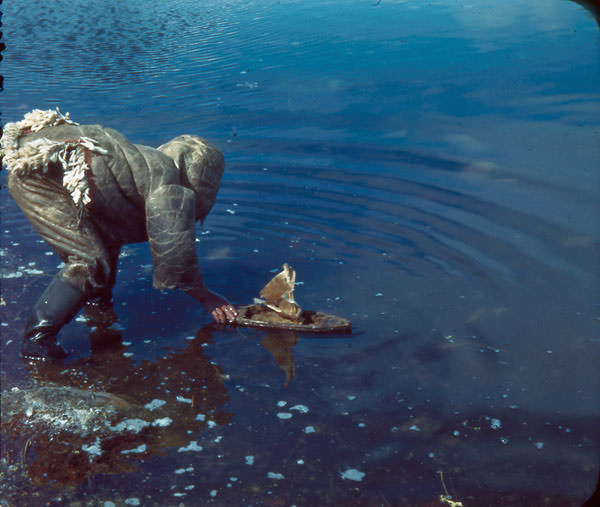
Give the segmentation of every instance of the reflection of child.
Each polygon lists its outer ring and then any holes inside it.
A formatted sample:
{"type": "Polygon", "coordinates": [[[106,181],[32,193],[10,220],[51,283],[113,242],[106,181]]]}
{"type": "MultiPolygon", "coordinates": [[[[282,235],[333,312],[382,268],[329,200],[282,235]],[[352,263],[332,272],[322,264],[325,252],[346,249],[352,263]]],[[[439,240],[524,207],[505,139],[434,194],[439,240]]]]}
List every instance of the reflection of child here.
{"type": "Polygon", "coordinates": [[[79,126],[58,111],[34,110],[20,122],[7,124],[1,141],[3,162],[9,172],[8,185],[12,196],[35,228],[59,255],[65,264],[39,299],[26,325],[22,351],[23,356],[56,359],[64,356],[65,352],[56,342],[56,333],[74,317],[86,300],[111,301],[119,252],[122,244],[149,241],[154,263],[154,287],[159,288],[180,288],[203,304],[217,322],[234,321],[236,309],[205,286],[195,250],[195,221],[204,219],[215,202],[225,164],[223,156],[216,147],[196,136],[182,135],[156,149],[131,143],[115,130],[95,125],[79,126]]]}

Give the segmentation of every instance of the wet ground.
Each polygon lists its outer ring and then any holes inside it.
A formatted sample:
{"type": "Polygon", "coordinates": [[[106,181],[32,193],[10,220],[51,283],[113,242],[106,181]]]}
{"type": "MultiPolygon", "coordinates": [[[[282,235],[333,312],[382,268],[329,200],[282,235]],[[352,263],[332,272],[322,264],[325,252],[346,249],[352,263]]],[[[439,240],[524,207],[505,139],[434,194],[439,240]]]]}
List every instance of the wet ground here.
{"type": "Polygon", "coordinates": [[[56,1],[51,11],[41,2],[4,4],[3,121],[16,121],[33,108],[59,107],[81,123],[98,123],[118,129],[135,142],[155,146],[183,132],[204,135],[223,151],[228,165],[217,204],[198,233],[198,251],[208,285],[237,304],[247,304],[285,261],[297,271],[296,297],[303,307],[351,318],[354,334],[324,337],[212,326],[209,317],[186,294],[152,290],[152,263],[147,245],[130,245],[123,250],[115,293],[116,323],[104,328],[82,313],[60,333],[70,359],[61,364],[31,367],[20,361],[20,336],[28,311],[61,262],[37,236],[9,196],[2,173],[1,311],[3,419],[0,501],[8,505],[388,505],[443,505],[440,496],[469,505],[578,505],[594,491],[599,462],[600,187],[597,169],[600,151],[600,33],[594,16],[578,3],[560,0],[500,5],[486,1],[323,2],[316,6],[298,2],[117,2],[89,3],[56,1]]]}

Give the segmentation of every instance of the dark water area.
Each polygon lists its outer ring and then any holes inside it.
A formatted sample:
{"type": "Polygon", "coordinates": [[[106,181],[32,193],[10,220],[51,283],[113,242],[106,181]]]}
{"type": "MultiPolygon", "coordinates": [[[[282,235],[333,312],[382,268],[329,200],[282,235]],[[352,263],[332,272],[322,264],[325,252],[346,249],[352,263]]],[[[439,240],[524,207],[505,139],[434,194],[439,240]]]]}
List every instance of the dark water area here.
{"type": "Polygon", "coordinates": [[[208,286],[237,304],[247,304],[285,261],[297,271],[296,297],[302,306],[352,319],[353,335],[321,337],[212,326],[208,315],[185,293],[153,290],[151,253],[145,243],[123,249],[114,295],[119,324],[99,334],[81,314],[59,334],[70,354],[66,363],[29,367],[20,358],[21,333],[29,310],[61,263],[34,231],[10,197],[1,172],[1,323],[3,421],[0,505],[443,505],[440,495],[467,505],[580,505],[594,490],[600,462],[600,174],[600,32],[594,15],[578,3],[564,0],[518,2],[460,1],[191,2],[53,1],[3,2],[2,122],[19,121],[28,110],[59,107],[80,123],[98,123],[122,131],[132,142],[156,146],[183,132],[204,136],[224,152],[227,167],[217,203],[198,233],[198,253],[208,286]],[[113,347],[97,347],[101,340],[112,340],[113,347]]]}

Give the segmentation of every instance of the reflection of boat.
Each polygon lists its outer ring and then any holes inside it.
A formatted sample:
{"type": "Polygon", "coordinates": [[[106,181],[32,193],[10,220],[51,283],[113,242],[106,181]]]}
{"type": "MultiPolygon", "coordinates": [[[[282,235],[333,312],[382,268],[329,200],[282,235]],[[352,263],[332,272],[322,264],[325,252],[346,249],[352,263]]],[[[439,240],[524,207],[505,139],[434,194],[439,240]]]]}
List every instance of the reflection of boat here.
{"type": "Polygon", "coordinates": [[[260,303],[256,304],[238,307],[238,316],[236,320],[236,324],[243,326],[267,328],[274,328],[283,329],[301,332],[322,333],[342,332],[343,333],[351,332],[352,327],[351,322],[344,318],[320,312],[306,310],[302,310],[296,319],[290,319],[282,316],[273,310],[260,303]]]}
{"type": "Polygon", "coordinates": [[[260,293],[263,299],[255,300],[255,304],[239,307],[236,324],[243,326],[283,329],[302,332],[322,333],[341,332],[351,332],[351,323],[346,319],[321,312],[302,310],[295,300],[294,291],[296,272],[288,265],[284,263],[282,271],[270,280],[260,293]]]}

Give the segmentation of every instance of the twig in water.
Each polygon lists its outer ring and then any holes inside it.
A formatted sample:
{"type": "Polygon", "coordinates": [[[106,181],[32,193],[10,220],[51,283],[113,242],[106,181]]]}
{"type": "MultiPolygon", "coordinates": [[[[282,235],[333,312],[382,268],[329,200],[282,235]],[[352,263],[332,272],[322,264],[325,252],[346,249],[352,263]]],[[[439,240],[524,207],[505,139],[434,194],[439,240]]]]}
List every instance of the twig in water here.
{"type": "Polygon", "coordinates": [[[440,494],[439,499],[441,503],[446,503],[450,505],[450,507],[464,507],[462,502],[458,501],[454,501],[448,491],[443,477],[443,472],[439,470],[439,474],[444,493],[445,494],[440,494]]]}

